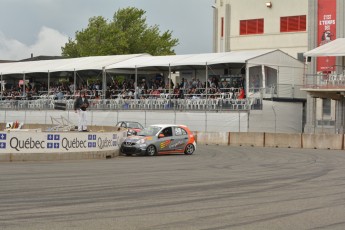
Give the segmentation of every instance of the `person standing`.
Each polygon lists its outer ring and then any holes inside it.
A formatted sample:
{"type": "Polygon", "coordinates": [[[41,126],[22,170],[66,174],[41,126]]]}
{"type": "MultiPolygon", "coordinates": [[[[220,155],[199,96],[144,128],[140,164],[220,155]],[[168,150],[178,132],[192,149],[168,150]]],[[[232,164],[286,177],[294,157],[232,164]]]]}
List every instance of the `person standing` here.
{"type": "Polygon", "coordinates": [[[86,114],[87,116],[86,110],[89,106],[89,103],[87,98],[86,97],[86,93],[84,92],[82,93],[80,93],[79,97],[76,98],[74,105],[74,109],[76,113],[78,113],[79,118],[78,121],[78,131],[80,132],[84,131],[85,132],[89,131],[87,129],[87,123],[86,114]]]}

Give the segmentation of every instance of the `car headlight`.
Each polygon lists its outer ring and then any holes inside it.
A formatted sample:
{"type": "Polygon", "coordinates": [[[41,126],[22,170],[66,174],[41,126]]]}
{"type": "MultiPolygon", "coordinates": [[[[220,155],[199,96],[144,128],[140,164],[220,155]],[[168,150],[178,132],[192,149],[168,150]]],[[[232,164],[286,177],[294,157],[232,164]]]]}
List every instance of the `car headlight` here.
{"type": "Polygon", "coordinates": [[[145,144],[146,143],[145,139],[141,139],[137,141],[136,144],[145,144]]]}

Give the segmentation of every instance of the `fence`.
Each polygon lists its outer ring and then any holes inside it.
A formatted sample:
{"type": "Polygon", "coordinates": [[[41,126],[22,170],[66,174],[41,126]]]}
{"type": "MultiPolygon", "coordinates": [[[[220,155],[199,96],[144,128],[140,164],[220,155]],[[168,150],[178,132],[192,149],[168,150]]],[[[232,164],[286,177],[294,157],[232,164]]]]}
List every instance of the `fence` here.
{"type": "MultiPolygon", "coordinates": [[[[137,121],[145,126],[159,123],[184,124],[188,126],[194,131],[223,132],[266,132],[289,133],[298,133],[302,132],[303,122],[303,107],[302,103],[293,103],[279,102],[263,100],[262,106],[262,110],[195,110],[159,109],[113,109],[95,110],[97,109],[88,110],[87,115],[87,125],[99,125],[110,126],[114,125],[119,121],[137,121]]],[[[17,121],[26,124],[51,124],[51,117],[59,117],[63,116],[75,124],[78,124],[78,116],[74,110],[69,109],[65,111],[61,110],[46,110],[24,109],[17,110],[5,109],[0,109],[0,123],[13,122],[17,121]]]]}
{"type": "Polygon", "coordinates": [[[328,88],[335,89],[344,89],[345,87],[345,72],[341,73],[337,73],[323,74],[307,74],[305,77],[305,87],[307,88],[330,89],[328,88]]]}
{"type": "MultiPolygon", "coordinates": [[[[144,110],[140,111],[128,110],[92,110],[87,112],[87,125],[108,126],[115,126],[118,121],[136,121],[140,123],[144,126],[155,124],[186,124],[191,130],[198,131],[229,131],[244,132],[248,131],[249,122],[248,121],[249,115],[248,111],[224,112],[216,112],[206,111],[202,112],[188,111],[183,112],[170,110],[166,111],[160,110],[144,110]]],[[[15,122],[17,121],[24,124],[42,124],[54,126],[52,118],[59,118],[63,117],[70,121],[73,124],[78,125],[78,114],[70,110],[65,111],[55,110],[43,110],[39,111],[35,110],[0,110],[0,123],[15,122]]]]}
{"type": "MultiPolygon", "coordinates": [[[[201,99],[197,98],[193,99],[174,99],[160,98],[150,99],[145,99],[89,99],[89,110],[170,110],[189,111],[193,110],[202,111],[214,111],[247,110],[261,108],[260,105],[263,102],[259,99],[252,98],[242,99],[233,99],[229,98],[225,99],[217,98],[201,99]]],[[[66,104],[66,110],[74,110],[74,99],[63,100],[43,99],[38,99],[36,100],[6,100],[0,101],[0,109],[5,110],[51,110],[56,109],[57,105],[66,104]]]]}

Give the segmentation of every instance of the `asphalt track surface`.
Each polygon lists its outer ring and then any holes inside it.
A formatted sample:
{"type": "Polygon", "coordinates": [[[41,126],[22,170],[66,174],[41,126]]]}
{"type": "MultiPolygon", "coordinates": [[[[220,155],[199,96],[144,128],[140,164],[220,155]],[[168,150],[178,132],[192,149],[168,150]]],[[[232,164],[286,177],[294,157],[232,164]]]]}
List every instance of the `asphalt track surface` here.
{"type": "Polygon", "coordinates": [[[105,160],[95,160],[44,162],[0,163],[0,230],[15,229],[147,229],[206,229],[210,230],[229,229],[345,229],[345,151],[268,148],[225,147],[219,146],[199,146],[196,152],[193,156],[177,155],[150,157],[121,157],[105,160]]]}

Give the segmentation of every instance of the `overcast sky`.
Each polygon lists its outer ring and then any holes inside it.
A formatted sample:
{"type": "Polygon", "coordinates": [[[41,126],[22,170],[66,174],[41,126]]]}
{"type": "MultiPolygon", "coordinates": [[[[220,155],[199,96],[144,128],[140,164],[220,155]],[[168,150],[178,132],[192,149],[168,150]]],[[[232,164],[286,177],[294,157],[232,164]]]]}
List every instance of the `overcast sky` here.
{"type": "Polygon", "coordinates": [[[211,5],[214,4],[214,0],[0,0],[0,60],[17,60],[31,57],[30,56],[32,52],[34,56],[45,55],[61,55],[61,48],[67,41],[69,37],[74,39],[76,31],[86,28],[88,23],[88,19],[94,16],[102,16],[107,19],[111,20],[114,14],[118,9],[125,8],[130,6],[145,10],[146,14],[147,24],[151,26],[157,24],[162,32],[169,30],[173,31],[173,38],[178,38],[180,43],[175,49],[175,53],[180,54],[209,53],[212,52],[212,22],[213,18],[211,5]]]}

